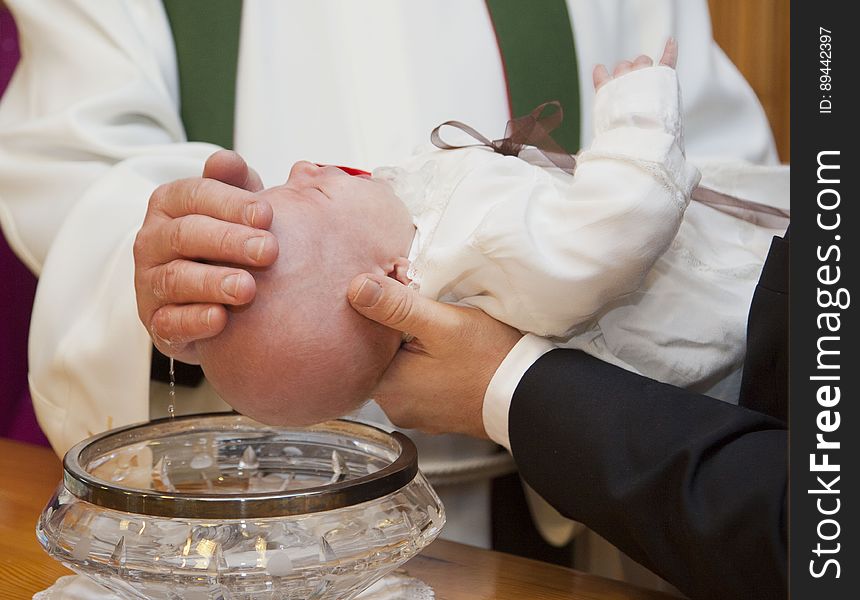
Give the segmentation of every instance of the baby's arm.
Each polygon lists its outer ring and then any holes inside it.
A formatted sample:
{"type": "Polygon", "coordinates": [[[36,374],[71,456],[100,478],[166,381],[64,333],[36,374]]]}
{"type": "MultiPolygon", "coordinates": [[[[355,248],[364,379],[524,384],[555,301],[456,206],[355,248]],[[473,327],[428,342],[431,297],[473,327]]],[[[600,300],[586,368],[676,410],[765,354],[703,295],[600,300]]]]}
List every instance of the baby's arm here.
{"type": "Polygon", "coordinates": [[[465,300],[516,327],[542,335],[564,337],[608,303],[639,288],[644,277],[672,241],[680,225],[691,191],[700,178],[696,169],[686,163],[682,147],[678,82],[673,67],[666,65],[636,69],[634,61],[632,70],[612,79],[596,70],[595,137],[591,147],[580,155],[573,178],[538,172],[527,193],[509,194],[491,210],[473,236],[472,245],[491,261],[495,280],[502,276],[506,289],[465,300]]]}

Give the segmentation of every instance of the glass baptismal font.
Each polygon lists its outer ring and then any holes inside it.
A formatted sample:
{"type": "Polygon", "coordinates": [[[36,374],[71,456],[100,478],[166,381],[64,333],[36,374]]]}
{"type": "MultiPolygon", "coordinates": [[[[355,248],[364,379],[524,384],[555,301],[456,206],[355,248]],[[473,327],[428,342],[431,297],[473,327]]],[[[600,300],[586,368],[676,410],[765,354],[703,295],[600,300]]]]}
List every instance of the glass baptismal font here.
{"type": "Polygon", "coordinates": [[[123,598],[183,599],[350,599],[413,556],[437,537],[446,519],[441,502],[418,469],[415,446],[405,435],[341,419],[306,428],[272,428],[237,414],[214,414],[164,420],[114,430],[83,441],[66,453],[63,481],[41,515],[37,530],[39,541],[50,555],[68,567],[95,580],[123,598]]]}

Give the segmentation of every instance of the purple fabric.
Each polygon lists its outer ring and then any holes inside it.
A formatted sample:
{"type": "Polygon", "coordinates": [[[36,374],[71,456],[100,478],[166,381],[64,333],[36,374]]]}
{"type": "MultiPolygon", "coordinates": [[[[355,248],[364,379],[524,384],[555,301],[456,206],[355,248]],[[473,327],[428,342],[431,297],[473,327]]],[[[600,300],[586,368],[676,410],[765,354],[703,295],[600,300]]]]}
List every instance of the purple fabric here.
{"type": "MultiPolygon", "coordinates": [[[[0,314],[0,436],[45,445],[49,444],[36,421],[27,384],[27,339],[32,305],[36,287],[36,279],[17,258],[0,232],[0,314]]],[[[0,96],[5,89],[19,58],[17,32],[8,10],[0,8],[0,96]]]]}
{"type": "Polygon", "coordinates": [[[0,96],[7,85],[19,57],[17,33],[14,22],[8,9],[0,7],[0,96]]]}

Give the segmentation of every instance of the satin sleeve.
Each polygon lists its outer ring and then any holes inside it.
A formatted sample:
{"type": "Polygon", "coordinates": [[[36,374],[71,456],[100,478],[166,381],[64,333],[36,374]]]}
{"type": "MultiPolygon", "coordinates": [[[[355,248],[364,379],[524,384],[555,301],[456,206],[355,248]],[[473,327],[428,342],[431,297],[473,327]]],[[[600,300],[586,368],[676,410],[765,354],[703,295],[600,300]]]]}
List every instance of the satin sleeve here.
{"type": "Polygon", "coordinates": [[[525,178],[501,161],[494,161],[486,171],[475,172],[463,180],[460,190],[468,189],[470,179],[492,182],[493,189],[500,190],[501,197],[478,226],[468,243],[485,258],[487,292],[465,301],[523,331],[554,338],[567,338],[606,304],[638,288],[647,272],[673,241],[682,220],[691,191],[699,179],[699,172],[684,159],[680,114],[680,101],[676,73],[667,67],[655,67],[633,72],[608,82],[598,93],[595,106],[596,137],[588,150],[581,153],[573,176],[532,168],[532,178],[525,178]]]}

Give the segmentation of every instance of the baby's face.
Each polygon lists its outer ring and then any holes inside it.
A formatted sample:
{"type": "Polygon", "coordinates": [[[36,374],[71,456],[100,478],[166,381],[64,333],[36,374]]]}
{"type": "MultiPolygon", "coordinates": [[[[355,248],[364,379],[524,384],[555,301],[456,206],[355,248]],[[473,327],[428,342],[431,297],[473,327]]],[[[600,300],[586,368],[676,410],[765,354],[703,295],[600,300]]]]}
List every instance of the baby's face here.
{"type": "Polygon", "coordinates": [[[303,425],[341,416],[357,408],[369,395],[400,345],[400,334],[358,315],[349,305],[345,296],[351,279],[364,272],[391,275],[397,262],[407,255],[415,232],[409,212],[386,183],[347,175],[335,167],[320,167],[304,162],[295,165],[286,184],[259,193],[274,206],[273,232],[280,242],[279,257],[272,267],[253,272],[258,289],[253,303],[232,312],[225,331],[209,341],[198,342],[203,369],[216,391],[235,409],[265,423],[281,425],[303,425]]]}

